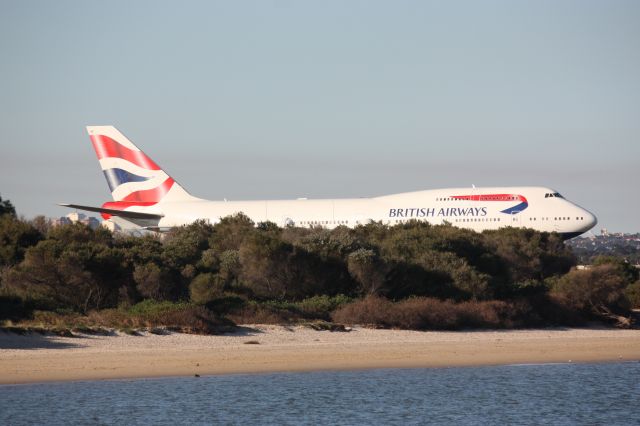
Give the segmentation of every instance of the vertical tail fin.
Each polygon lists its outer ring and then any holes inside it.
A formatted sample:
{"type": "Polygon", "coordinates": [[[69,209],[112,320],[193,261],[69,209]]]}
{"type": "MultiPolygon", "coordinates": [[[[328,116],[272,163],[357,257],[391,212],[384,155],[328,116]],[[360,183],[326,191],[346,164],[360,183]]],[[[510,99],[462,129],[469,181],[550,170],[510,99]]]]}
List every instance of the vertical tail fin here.
{"type": "Polygon", "coordinates": [[[113,197],[114,203],[109,203],[111,208],[122,209],[133,206],[151,206],[163,201],[187,201],[196,199],[187,192],[151,159],[113,126],[87,126],[87,130],[113,197]]]}

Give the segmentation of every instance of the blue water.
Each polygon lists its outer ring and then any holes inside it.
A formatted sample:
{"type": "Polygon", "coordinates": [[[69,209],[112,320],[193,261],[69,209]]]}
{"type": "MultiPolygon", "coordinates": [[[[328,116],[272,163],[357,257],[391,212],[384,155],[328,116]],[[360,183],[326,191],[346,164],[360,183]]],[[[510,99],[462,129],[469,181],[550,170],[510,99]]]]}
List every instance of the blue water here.
{"type": "Polygon", "coordinates": [[[65,424],[129,425],[142,424],[166,425],[181,424],[425,424],[496,425],[500,424],[529,425],[538,424],[561,425],[625,425],[640,424],[640,363],[535,365],[436,369],[396,369],[344,372],[291,373],[86,382],[0,386],[0,425],[40,424],[45,425],[65,424]]]}

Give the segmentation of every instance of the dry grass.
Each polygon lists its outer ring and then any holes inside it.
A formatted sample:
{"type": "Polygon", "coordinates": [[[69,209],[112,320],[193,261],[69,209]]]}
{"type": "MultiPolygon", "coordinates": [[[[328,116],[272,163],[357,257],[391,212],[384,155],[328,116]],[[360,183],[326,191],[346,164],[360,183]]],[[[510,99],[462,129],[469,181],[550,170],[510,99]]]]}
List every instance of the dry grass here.
{"type": "Polygon", "coordinates": [[[27,328],[37,328],[53,332],[64,330],[75,333],[83,333],[87,334],[104,333],[106,328],[120,330],[128,334],[134,334],[139,330],[152,330],[161,329],[193,334],[214,334],[225,331],[234,326],[232,322],[219,316],[202,306],[183,303],[168,303],[145,302],[128,309],[106,309],[99,311],[93,311],[85,315],[74,313],[57,313],[46,311],[36,311],[32,320],[22,321],[17,326],[27,328]]]}
{"type": "Polygon", "coordinates": [[[288,310],[280,309],[265,305],[250,304],[226,315],[227,318],[237,324],[286,324],[299,321],[302,317],[294,312],[288,310]]]}
{"type": "Polygon", "coordinates": [[[500,301],[471,301],[457,304],[453,302],[424,297],[412,298],[397,302],[393,302],[380,297],[371,296],[344,306],[335,311],[332,317],[335,322],[341,323],[418,330],[453,330],[465,328],[508,328],[523,325],[513,317],[517,314],[512,304],[500,301]]]}

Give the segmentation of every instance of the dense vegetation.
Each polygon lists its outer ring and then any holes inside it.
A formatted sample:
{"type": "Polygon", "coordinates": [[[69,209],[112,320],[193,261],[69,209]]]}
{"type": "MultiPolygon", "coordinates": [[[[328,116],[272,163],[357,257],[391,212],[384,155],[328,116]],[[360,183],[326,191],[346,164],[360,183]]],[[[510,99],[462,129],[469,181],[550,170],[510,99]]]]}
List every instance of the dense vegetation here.
{"type": "Polygon", "coordinates": [[[216,226],[201,222],[175,229],[163,237],[114,235],[105,229],[93,230],[81,224],[49,227],[42,218],[29,222],[17,218],[13,206],[0,198],[0,320],[32,325],[97,326],[128,328],[171,326],[193,332],[213,332],[228,323],[275,323],[319,320],[417,329],[456,329],[464,327],[521,327],[551,325],[579,325],[595,318],[614,318],[624,322],[632,307],[640,305],[640,284],[637,270],[617,258],[599,258],[589,270],[574,270],[575,258],[558,235],[511,228],[480,233],[449,226],[412,222],[391,227],[373,223],[352,229],[341,227],[334,229],[280,228],[271,223],[256,224],[242,214],[222,219],[216,226]]]}

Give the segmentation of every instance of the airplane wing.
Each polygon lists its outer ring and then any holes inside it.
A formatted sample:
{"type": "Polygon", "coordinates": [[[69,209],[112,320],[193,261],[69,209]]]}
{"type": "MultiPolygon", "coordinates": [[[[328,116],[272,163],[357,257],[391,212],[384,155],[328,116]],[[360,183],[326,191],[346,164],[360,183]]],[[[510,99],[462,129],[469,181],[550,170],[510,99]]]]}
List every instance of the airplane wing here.
{"type": "Polygon", "coordinates": [[[93,212],[104,213],[112,216],[116,216],[124,218],[135,219],[159,220],[165,215],[159,214],[147,213],[121,210],[79,205],[75,204],[59,203],[58,205],[65,207],[74,208],[93,212]]]}

